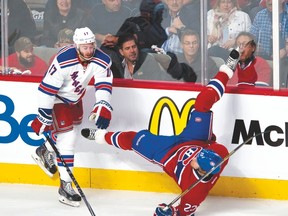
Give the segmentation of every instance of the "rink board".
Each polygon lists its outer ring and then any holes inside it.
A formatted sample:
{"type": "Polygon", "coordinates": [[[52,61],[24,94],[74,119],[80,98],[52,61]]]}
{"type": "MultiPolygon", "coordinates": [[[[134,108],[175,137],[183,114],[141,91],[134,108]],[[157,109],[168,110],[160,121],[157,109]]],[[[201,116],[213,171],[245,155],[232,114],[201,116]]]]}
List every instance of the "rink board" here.
{"type": "MultiPolygon", "coordinates": [[[[234,149],[246,139],[248,135],[253,135],[259,131],[272,130],[272,132],[253,140],[250,144],[245,145],[233,155],[215,188],[210,193],[214,195],[282,199],[288,199],[287,187],[288,171],[286,167],[288,150],[287,139],[288,127],[286,121],[288,102],[286,96],[242,94],[226,93],[221,100],[213,107],[214,115],[214,124],[213,129],[219,143],[223,143],[230,151],[234,149]]],[[[37,83],[0,81],[0,167],[1,173],[0,182],[58,185],[60,181],[48,177],[35,164],[30,155],[43,140],[33,133],[29,125],[37,112],[37,83]]],[[[75,158],[75,174],[77,179],[82,187],[165,192],[172,192],[179,193],[179,190],[170,178],[157,165],[151,164],[132,152],[119,150],[110,146],[102,146],[78,136],[75,158]]],[[[113,90],[112,106],[114,108],[110,131],[150,129],[154,134],[169,135],[180,133],[186,123],[191,109],[199,91],[187,90],[174,90],[122,87],[116,86],[113,90]]],[[[94,102],[93,89],[90,86],[84,98],[84,120],[79,130],[86,127],[95,127],[87,119],[94,102]]]]}

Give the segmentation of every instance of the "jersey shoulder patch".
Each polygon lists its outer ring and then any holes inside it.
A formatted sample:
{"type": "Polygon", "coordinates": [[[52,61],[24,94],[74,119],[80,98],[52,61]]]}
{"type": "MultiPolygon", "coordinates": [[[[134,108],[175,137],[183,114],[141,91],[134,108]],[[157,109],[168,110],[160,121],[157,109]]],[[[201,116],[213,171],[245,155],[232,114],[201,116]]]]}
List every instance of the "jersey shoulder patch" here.
{"type": "Polygon", "coordinates": [[[105,69],[111,66],[112,62],[110,56],[105,53],[101,50],[100,49],[96,49],[94,55],[95,56],[91,59],[91,63],[92,62],[104,68],[105,69]]]}
{"type": "Polygon", "coordinates": [[[79,63],[79,60],[78,60],[76,48],[75,49],[74,45],[64,46],[58,53],[56,58],[61,68],[63,68],[67,67],[72,66],[79,63]]]}

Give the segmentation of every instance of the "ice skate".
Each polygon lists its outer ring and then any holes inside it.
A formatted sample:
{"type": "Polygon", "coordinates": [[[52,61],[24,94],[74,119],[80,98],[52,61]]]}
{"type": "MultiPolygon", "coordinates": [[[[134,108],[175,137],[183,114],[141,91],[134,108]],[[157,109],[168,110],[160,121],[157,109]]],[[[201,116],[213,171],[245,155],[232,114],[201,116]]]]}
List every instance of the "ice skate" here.
{"type": "Polygon", "coordinates": [[[54,162],[54,158],[53,153],[48,150],[45,145],[46,144],[43,144],[37,148],[34,154],[32,154],[32,157],[34,160],[40,167],[49,177],[53,177],[53,175],[58,171],[54,162]]]}
{"type": "Polygon", "coordinates": [[[226,65],[233,71],[235,71],[237,64],[239,60],[239,55],[240,57],[238,50],[234,49],[230,52],[230,53],[228,58],[226,62],[226,65]]]}
{"type": "Polygon", "coordinates": [[[107,132],[107,130],[105,129],[99,129],[83,128],[81,132],[82,136],[90,140],[96,140],[94,141],[98,144],[108,144],[105,139],[105,135],[107,132]]]}
{"type": "Polygon", "coordinates": [[[59,195],[59,200],[60,202],[73,207],[79,207],[80,205],[81,198],[74,190],[71,182],[66,182],[63,180],[61,180],[61,184],[59,189],[58,192],[60,196],[59,195]]]}

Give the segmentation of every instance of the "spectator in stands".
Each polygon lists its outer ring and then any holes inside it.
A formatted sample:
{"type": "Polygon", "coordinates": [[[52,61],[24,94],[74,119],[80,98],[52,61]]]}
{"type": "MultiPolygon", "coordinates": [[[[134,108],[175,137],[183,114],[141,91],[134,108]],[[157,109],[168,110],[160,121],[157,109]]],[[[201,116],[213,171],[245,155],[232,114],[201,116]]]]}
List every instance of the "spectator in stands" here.
{"type": "MultiPolygon", "coordinates": [[[[241,9],[242,10],[247,13],[248,13],[248,12],[251,8],[256,6],[257,5],[258,5],[261,0],[237,0],[237,2],[238,4],[241,9]]],[[[216,0],[210,0],[210,7],[213,8],[214,8],[215,4],[216,4],[216,0]]]]}
{"type": "Polygon", "coordinates": [[[74,30],[80,27],[86,26],[86,19],[87,17],[85,11],[79,9],[73,0],[53,0],[53,6],[46,8],[44,15],[44,28],[43,33],[42,44],[48,47],[55,47],[56,41],[57,43],[57,38],[58,34],[61,29],[68,28],[74,30]]]}
{"type": "MultiPolygon", "coordinates": [[[[182,32],[181,37],[181,42],[183,49],[183,53],[179,54],[177,54],[178,61],[181,62],[187,63],[190,67],[192,67],[195,72],[197,76],[197,78],[196,82],[201,82],[202,72],[202,67],[203,63],[201,59],[200,41],[199,34],[193,30],[187,29],[182,32]]],[[[207,76],[208,80],[215,76],[219,69],[213,59],[209,57],[207,57],[207,62],[206,66],[209,73],[207,76]]]]}
{"type": "MultiPolygon", "coordinates": [[[[93,6],[97,4],[101,4],[102,3],[101,0],[73,0],[73,4],[75,4],[75,8],[76,7],[89,13],[91,9],[92,7],[93,9],[93,6]]],[[[45,7],[47,11],[48,10],[52,10],[50,9],[54,7],[54,1],[56,0],[48,0],[45,7]]]]}
{"type": "Polygon", "coordinates": [[[235,39],[239,32],[244,31],[249,31],[251,26],[251,22],[250,18],[248,14],[240,10],[238,5],[237,0],[217,0],[213,9],[209,10],[207,14],[207,24],[208,46],[208,54],[211,56],[215,56],[223,58],[223,61],[227,59],[231,49],[233,49],[235,43],[235,39]]]}
{"type": "MultiPolygon", "coordinates": [[[[61,48],[68,45],[74,44],[73,38],[74,32],[73,30],[66,28],[65,28],[61,30],[60,31],[58,34],[58,40],[55,45],[55,49],[59,50],[61,48]]],[[[48,65],[51,65],[52,63],[52,62],[57,54],[57,52],[55,52],[55,54],[50,57],[48,65]]]]}
{"type": "Polygon", "coordinates": [[[111,35],[115,35],[120,27],[123,23],[130,15],[130,9],[122,4],[122,0],[102,0],[103,4],[96,4],[91,10],[91,15],[92,16],[87,19],[88,24],[87,24],[90,29],[95,33],[96,41],[97,39],[97,44],[101,45],[104,40],[104,39],[107,34],[111,35]]]}
{"type": "Polygon", "coordinates": [[[187,2],[183,0],[164,0],[164,1],[168,8],[167,16],[163,20],[162,25],[166,32],[168,38],[162,46],[162,47],[166,52],[181,53],[183,52],[180,40],[181,31],[187,28],[191,29],[199,33],[200,31],[200,5],[197,1],[189,3],[194,5],[192,6],[186,7],[185,2],[187,5],[187,2]]]}
{"type": "MultiPolygon", "coordinates": [[[[119,55],[120,56],[118,47],[115,47],[117,44],[119,36],[124,33],[128,33],[133,34],[136,36],[138,44],[138,49],[143,50],[150,51],[152,44],[160,47],[167,38],[165,31],[161,25],[163,18],[164,5],[158,0],[142,0],[140,6],[140,16],[127,18],[121,26],[118,31],[116,35],[106,35],[106,36],[100,48],[109,55],[113,63],[111,68],[113,72],[118,70],[121,66],[122,59],[119,59],[119,55]]],[[[119,73],[115,72],[114,77],[119,73]]]]}
{"type": "Polygon", "coordinates": [[[232,78],[228,81],[228,85],[236,85],[239,87],[243,87],[266,86],[271,86],[271,81],[272,75],[271,68],[265,59],[261,58],[263,57],[255,56],[254,54],[256,50],[257,46],[255,42],[255,39],[253,35],[247,32],[240,32],[236,39],[236,45],[239,49],[240,57],[234,74],[232,78]]]}
{"type": "Polygon", "coordinates": [[[259,0],[261,1],[256,1],[257,4],[254,3],[254,7],[250,8],[249,12],[248,10],[247,13],[248,13],[252,23],[253,23],[254,20],[257,13],[265,8],[266,8],[266,0],[259,0]]]}
{"type": "Polygon", "coordinates": [[[111,35],[104,38],[103,46],[110,47],[114,47],[117,43],[118,38],[122,33],[126,33],[135,34],[137,38],[139,49],[150,49],[152,45],[157,45],[159,48],[167,38],[165,31],[161,25],[163,18],[164,5],[162,4],[160,0],[142,0],[140,6],[140,16],[136,17],[131,17],[125,20],[115,36],[111,35]]]}
{"type": "Polygon", "coordinates": [[[73,40],[74,31],[70,29],[66,28],[63,29],[59,31],[57,39],[58,39],[55,45],[55,48],[60,48],[74,43],[73,40]]]}
{"type": "MultiPolygon", "coordinates": [[[[259,6],[259,4],[260,0],[238,0],[238,4],[240,8],[243,12],[246,12],[250,17],[250,13],[251,9],[257,6],[259,6]]],[[[251,20],[251,17],[250,18],[251,20]]]]}
{"type": "MultiPolygon", "coordinates": [[[[10,54],[7,58],[9,64],[10,74],[28,75],[39,76],[43,76],[48,68],[48,66],[45,61],[38,57],[33,54],[33,44],[29,38],[27,37],[20,37],[15,43],[14,45],[15,53],[10,54]]],[[[2,58],[1,60],[0,62],[2,62],[2,58]]]]}
{"type": "Polygon", "coordinates": [[[120,77],[128,79],[135,79],[156,80],[169,80],[169,75],[159,64],[155,59],[152,54],[139,50],[136,37],[132,34],[126,33],[128,34],[122,33],[119,37],[117,46],[119,47],[119,53],[123,56],[122,67],[118,69],[120,73],[120,77]]]}
{"type": "Polygon", "coordinates": [[[174,81],[187,82],[191,82],[195,83],[197,79],[197,76],[195,72],[191,66],[184,62],[179,62],[175,54],[173,53],[169,53],[168,51],[167,55],[168,55],[171,57],[170,64],[169,63],[167,70],[166,68],[167,73],[171,75],[170,79],[167,79],[167,81],[174,81]]]}
{"type": "MultiPolygon", "coordinates": [[[[36,35],[36,25],[31,13],[31,12],[24,0],[8,0],[7,3],[8,10],[6,16],[7,14],[8,24],[8,36],[9,54],[14,53],[14,44],[17,39],[24,36],[30,38],[33,42],[36,35]]],[[[4,34],[1,27],[2,23],[0,23],[0,32],[1,38],[4,34]]],[[[1,12],[1,16],[3,14],[2,13],[3,9],[1,12]]],[[[0,47],[1,49],[1,44],[0,47]]]]}
{"type": "MultiPolygon", "coordinates": [[[[121,54],[123,58],[121,68],[119,68],[118,73],[115,77],[119,77],[129,79],[135,79],[156,80],[175,81],[192,82],[196,82],[196,75],[194,71],[190,66],[185,63],[178,63],[176,55],[170,52],[167,56],[168,61],[167,72],[161,65],[155,58],[156,58],[158,54],[154,54],[139,50],[136,37],[133,35],[128,33],[126,34],[121,34],[118,40],[119,53],[121,54]],[[170,59],[169,55],[172,57],[170,59]]],[[[113,70],[113,74],[115,74],[115,70],[113,70]]]]}
{"type": "MultiPolygon", "coordinates": [[[[273,58],[273,52],[272,45],[273,47],[272,32],[272,0],[266,0],[266,8],[258,12],[252,24],[250,32],[255,36],[258,45],[257,50],[257,54],[265,59],[270,60],[274,59],[273,58]]],[[[285,13],[281,12],[280,17],[280,39],[280,58],[282,58],[286,55],[285,46],[285,38],[287,37],[288,31],[288,25],[286,25],[286,23],[288,24],[288,15],[285,11],[285,13]]],[[[283,0],[279,0],[279,3],[283,3],[283,0]]],[[[283,7],[279,8],[283,9],[283,7]]]]}

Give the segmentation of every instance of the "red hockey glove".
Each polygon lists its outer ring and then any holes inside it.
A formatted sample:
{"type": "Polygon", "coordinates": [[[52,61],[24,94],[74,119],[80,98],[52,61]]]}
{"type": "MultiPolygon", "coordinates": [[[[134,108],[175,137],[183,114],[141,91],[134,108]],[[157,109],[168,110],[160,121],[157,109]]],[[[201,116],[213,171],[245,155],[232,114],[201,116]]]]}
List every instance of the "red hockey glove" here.
{"type": "Polygon", "coordinates": [[[111,119],[111,113],[113,110],[110,104],[107,102],[103,100],[100,100],[102,101],[97,102],[94,107],[89,117],[89,120],[92,121],[94,120],[96,125],[98,129],[105,129],[109,126],[111,119]]]}
{"type": "Polygon", "coordinates": [[[52,126],[51,127],[52,121],[52,117],[51,112],[52,114],[52,109],[45,109],[39,108],[39,113],[35,119],[33,121],[31,125],[32,128],[37,135],[41,135],[45,130],[45,132],[51,130],[52,126]]]}
{"type": "Polygon", "coordinates": [[[163,203],[161,204],[159,204],[154,213],[154,216],[177,216],[177,210],[172,206],[170,206],[165,212],[164,208],[168,206],[167,205],[163,203]]]}

